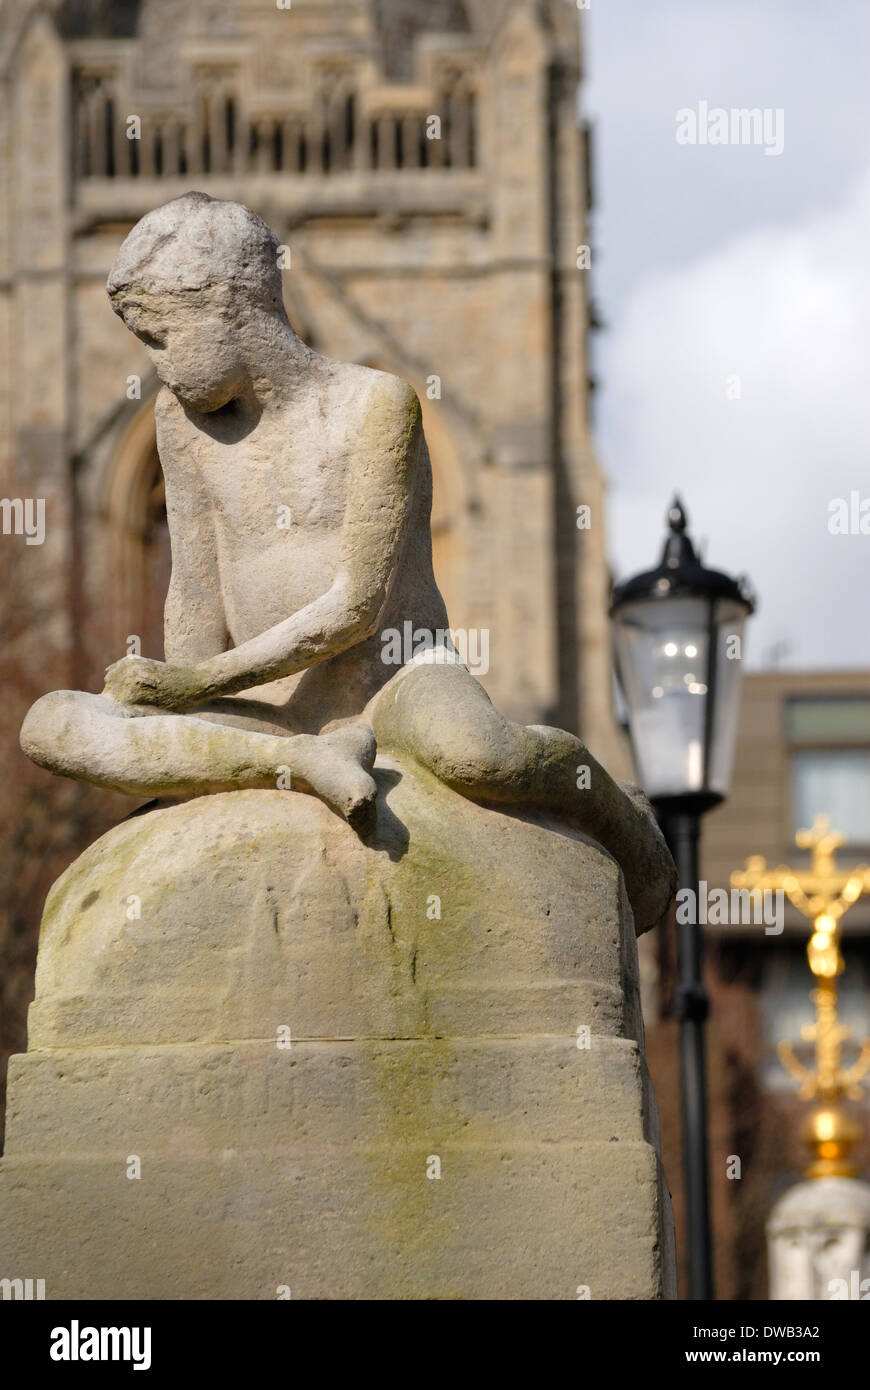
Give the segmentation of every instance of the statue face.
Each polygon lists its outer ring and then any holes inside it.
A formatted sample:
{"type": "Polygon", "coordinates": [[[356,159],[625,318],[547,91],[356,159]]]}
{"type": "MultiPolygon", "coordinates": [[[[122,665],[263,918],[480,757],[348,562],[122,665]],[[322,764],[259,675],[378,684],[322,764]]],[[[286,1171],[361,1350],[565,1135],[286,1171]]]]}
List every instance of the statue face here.
{"type": "Polygon", "coordinates": [[[798,1228],[777,1233],[770,1242],[771,1294],[774,1299],[827,1300],[832,1299],[835,1283],[840,1282],[851,1288],[869,1275],[867,1232],[862,1227],[841,1226],[798,1228]]]}
{"type": "Polygon", "coordinates": [[[864,1231],[853,1227],[841,1227],[816,1233],[813,1252],[813,1263],[817,1286],[820,1291],[816,1296],[829,1299],[831,1282],[838,1279],[849,1280],[853,1270],[861,1280],[865,1272],[865,1250],[866,1236],[864,1231]]]}
{"type": "Polygon", "coordinates": [[[224,406],[241,392],[247,380],[246,364],[241,350],[239,329],[224,311],[200,296],[190,296],[190,302],[181,304],[175,299],[169,311],[161,313],[159,305],[144,299],[141,304],[125,303],[123,315],[127,327],[144,343],[159,379],[187,407],[201,413],[210,413],[224,406]]]}

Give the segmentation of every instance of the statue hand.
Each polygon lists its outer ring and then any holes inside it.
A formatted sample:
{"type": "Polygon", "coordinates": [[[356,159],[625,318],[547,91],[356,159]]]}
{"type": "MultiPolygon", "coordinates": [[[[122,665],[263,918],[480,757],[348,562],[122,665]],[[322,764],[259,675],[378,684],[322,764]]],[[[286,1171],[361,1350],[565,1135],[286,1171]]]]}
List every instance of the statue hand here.
{"type": "Polygon", "coordinates": [[[143,657],[129,656],[117,661],[107,668],[103,693],[122,705],[150,705],[172,710],[180,710],[203,698],[204,692],[195,670],[143,657]]]}

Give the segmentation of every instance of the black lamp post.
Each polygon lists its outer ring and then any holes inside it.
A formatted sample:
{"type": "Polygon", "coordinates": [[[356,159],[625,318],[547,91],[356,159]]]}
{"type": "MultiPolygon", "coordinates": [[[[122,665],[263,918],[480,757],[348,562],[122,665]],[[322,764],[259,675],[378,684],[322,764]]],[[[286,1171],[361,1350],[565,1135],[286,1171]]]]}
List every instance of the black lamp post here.
{"type": "MultiPolygon", "coordinates": [[[[678,868],[681,887],[698,893],[698,841],[701,815],[724,799],[729,787],[736,738],[742,671],[743,624],[756,605],[744,582],[703,567],[686,532],[686,515],[677,497],[668,512],[670,530],[659,566],[615,586],[612,601],[617,669],[627,704],[629,728],[639,778],[654,806],[678,868]]],[[[707,1109],[703,1025],[709,1009],[702,976],[702,942],[696,912],[683,912],[678,927],[678,987],[675,1005],[680,1024],[683,1147],[691,1299],[708,1300],[713,1298],[708,1186],[707,1109]]]]}

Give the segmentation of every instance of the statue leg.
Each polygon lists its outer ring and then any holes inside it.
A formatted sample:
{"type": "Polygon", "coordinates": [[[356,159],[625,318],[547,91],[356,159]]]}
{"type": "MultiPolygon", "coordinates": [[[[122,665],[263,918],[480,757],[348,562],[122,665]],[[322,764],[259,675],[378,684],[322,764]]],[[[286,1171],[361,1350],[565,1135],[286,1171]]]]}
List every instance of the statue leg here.
{"type": "Polygon", "coordinates": [[[675,868],[650,806],[639,788],[617,784],[576,735],[544,726],[521,726],[505,718],[493,706],[482,686],[461,665],[427,664],[405,671],[381,691],[372,708],[372,723],[381,751],[397,750],[412,756],[458,793],[481,802],[531,806],[560,814],[607,849],[621,866],[639,932],[655,924],[665,912],[676,888],[675,868]]]}
{"type": "Polygon", "coordinates": [[[222,725],[188,714],[171,714],[143,707],[125,708],[106,696],[74,691],[57,691],[40,698],[26,716],[21,733],[21,748],[35,763],[57,774],[135,796],[156,797],[185,796],[240,789],[279,787],[280,769],[289,769],[290,788],[316,795],[360,831],[370,826],[377,789],[370,772],[375,756],[375,741],[367,724],[353,724],[321,736],[303,734],[285,737],[222,725]]]}

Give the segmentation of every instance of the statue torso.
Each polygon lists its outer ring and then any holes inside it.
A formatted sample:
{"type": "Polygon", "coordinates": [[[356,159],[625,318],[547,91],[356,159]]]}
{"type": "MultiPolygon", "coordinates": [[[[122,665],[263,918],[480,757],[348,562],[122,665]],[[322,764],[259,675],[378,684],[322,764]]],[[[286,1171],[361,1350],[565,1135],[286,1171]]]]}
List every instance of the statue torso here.
{"type": "MultiPolygon", "coordinates": [[[[342,372],[317,372],[280,408],[252,423],[231,411],[193,417],[172,397],[161,399],[158,415],[158,446],[166,480],[167,509],[172,544],[197,547],[205,581],[218,587],[229,638],[236,647],[289,617],[328,591],[340,569],[342,528],[370,394],[363,372],[374,380],[379,374],[353,366],[342,372]]],[[[316,667],[258,689],[255,697],[274,703],[292,702],[299,727],[309,723],[303,705],[324,704],[324,684],[330,681],[330,717],[354,716],[395,671],[380,660],[382,644],[379,634],[316,667]]],[[[429,531],[431,476],[426,445],[422,444],[408,499],[408,519],[399,567],[382,620],[384,626],[399,626],[408,618],[419,626],[447,626],[446,613],[431,570],[429,531]]]]}

